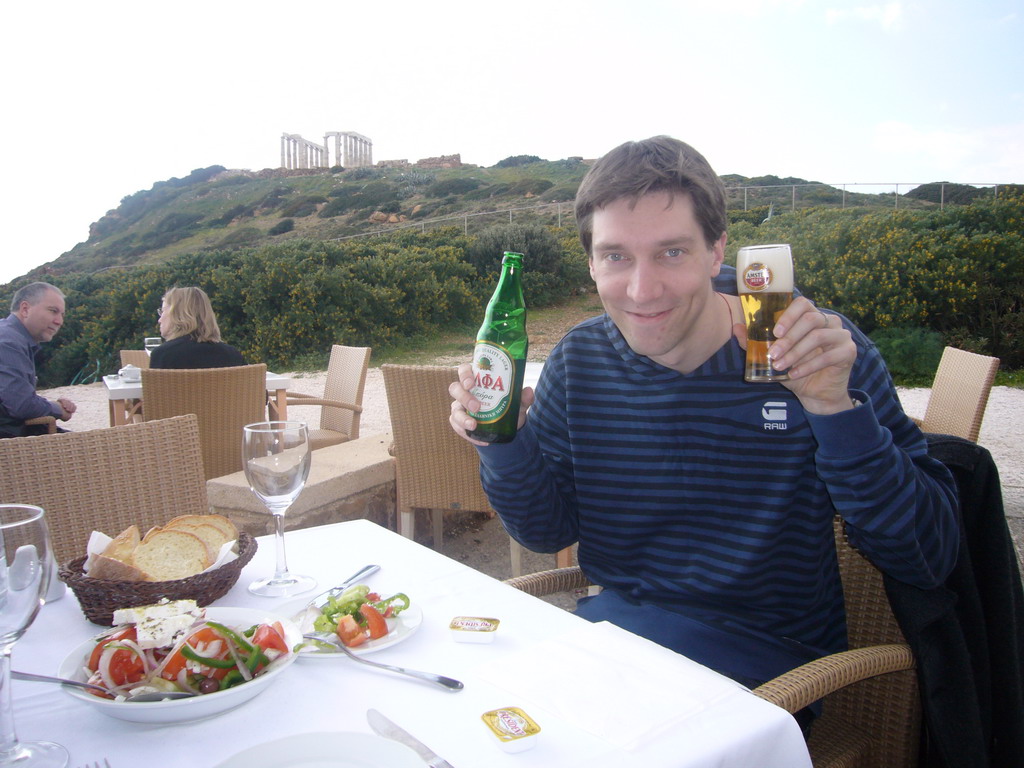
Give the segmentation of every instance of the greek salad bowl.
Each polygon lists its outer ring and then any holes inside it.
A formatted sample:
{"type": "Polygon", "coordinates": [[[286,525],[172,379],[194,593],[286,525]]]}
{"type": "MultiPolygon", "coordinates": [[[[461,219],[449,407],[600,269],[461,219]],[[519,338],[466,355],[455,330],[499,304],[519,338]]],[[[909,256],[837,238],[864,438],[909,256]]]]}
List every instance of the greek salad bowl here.
{"type": "MultiPolygon", "coordinates": [[[[127,721],[150,724],[178,723],[204,719],[221,714],[241,705],[263,692],[295,661],[297,654],[291,652],[276,659],[265,672],[246,682],[216,692],[180,699],[134,702],[102,698],[81,689],[64,686],[67,694],[88,704],[107,716],[127,721]]],[[[271,612],[247,608],[207,607],[206,618],[231,628],[245,628],[255,624],[281,622],[289,649],[302,641],[301,632],[293,622],[271,612]]],[[[84,665],[96,644],[96,640],[89,640],[74,648],[63,661],[58,671],[59,676],[85,682],[89,679],[84,665]]]]}

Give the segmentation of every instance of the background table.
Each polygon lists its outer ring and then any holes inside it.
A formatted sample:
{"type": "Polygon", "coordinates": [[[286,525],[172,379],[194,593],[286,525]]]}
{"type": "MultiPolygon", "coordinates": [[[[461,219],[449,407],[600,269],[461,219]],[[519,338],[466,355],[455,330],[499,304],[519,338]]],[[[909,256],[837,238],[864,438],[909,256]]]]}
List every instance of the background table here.
{"type": "MultiPolygon", "coordinates": [[[[625,750],[587,726],[586,718],[566,718],[552,712],[544,695],[527,701],[514,681],[505,687],[494,684],[494,671],[554,639],[594,625],[372,523],[354,521],[288,532],[288,555],[291,568],[316,576],[324,589],[371,562],[383,566],[367,583],[380,592],[406,591],[425,614],[421,628],[402,642],[372,655],[375,660],[449,675],[466,683],[464,692],[449,693],[429,685],[342,659],[298,660],[263,693],[237,709],[203,722],[164,726],[142,726],[108,718],[54,686],[16,681],[12,687],[18,734],[23,740],[51,739],[68,747],[73,767],[107,757],[114,768],[159,764],[163,768],[212,766],[247,747],[288,735],[322,731],[371,733],[364,712],[374,707],[432,746],[456,768],[519,766],[629,766],[689,768],[717,766],[798,768],[811,765],[798,728],[790,715],[729,682],[728,692],[635,750],[625,750]],[[505,754],[494,744],[479,718],[486,710],[520,705],[543,727],[535,748],[523,754],[505,754]],[[491,644],[458,644],[450,638],[449,621],[460,614],[500,618],[499,634],[491,644]]],[[[101,629],[84,619],[71,593],[46,607],[13,651],[14,669],[53,675],[66,653],[101,629]]],[[[273,570],[273,540],[262,536],[259,550],[233,589],[217,605],[279,609],[288,615],[305,601],[258,598],[245,589],[250,580],[273,570]]],[[[662,682],[656,672],[643,681],[653,693],[662,682]]],[[[614,702],[619,692],[613,682],[606,685],[606,702],[614,702]]],[[[567,676],[586,674],[583,662],[564,671],[567,676]]],[[[681,665],[697,665],[673,654],[681,665]]]]}

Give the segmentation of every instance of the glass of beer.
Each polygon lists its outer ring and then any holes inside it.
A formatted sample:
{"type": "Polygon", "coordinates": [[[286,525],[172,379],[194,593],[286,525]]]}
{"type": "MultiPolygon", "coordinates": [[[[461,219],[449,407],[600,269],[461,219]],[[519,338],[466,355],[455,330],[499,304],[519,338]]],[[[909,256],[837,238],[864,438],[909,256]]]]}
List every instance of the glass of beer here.
{"type": "Polygon", "coordinates": [[[748,382],[776,382],[788,379],[788,374],[773,369],[768,356],[768,349],[776,339],[772,331],[778,318],[791,303],[794,283],[791,251],[788,243],[741,247],[737,256],[737,286],[747,330],[747,350],[744,379],[748,382]]]}

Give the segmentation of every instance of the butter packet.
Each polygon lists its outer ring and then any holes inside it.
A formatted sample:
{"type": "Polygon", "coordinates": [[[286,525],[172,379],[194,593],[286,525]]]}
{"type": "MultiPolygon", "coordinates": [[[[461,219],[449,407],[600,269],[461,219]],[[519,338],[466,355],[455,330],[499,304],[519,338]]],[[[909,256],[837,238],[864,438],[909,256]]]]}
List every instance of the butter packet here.
{"type": "Polygon", "coordinates": [[[536,742],[536,736],[541,730],[540,726],[527,715],[522,709],[515,707],[507,707],[486,712],[481,716],[489,731],[503,750],[510,753],[520,752],[532,748],[536,742]]]}
{"type": "Polygon", "coordinates": [[[476,643],[489,643],[493,641],[501,620],[493,618],[458,616],[451,620],[449,629],[455,642],[476,643]]]}

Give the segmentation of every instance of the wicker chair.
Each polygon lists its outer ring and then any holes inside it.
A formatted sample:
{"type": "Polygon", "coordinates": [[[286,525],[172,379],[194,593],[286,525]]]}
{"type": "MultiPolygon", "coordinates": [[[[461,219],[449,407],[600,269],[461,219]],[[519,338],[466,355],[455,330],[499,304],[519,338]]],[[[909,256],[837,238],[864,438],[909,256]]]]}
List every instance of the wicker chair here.
{"type": "Polygon", "coordinates": [[[144,413],[146,422],[189,413],[197,414],[205,478],[209,479],[242,471],[241,446],[244,425],[266,420],[266,364],[255,364],[235,367],[200,369],[142,369],[144,413]]]}
{"type": "Polygon", "coordinates": [[[287,391],[287,406],[322,406],[319,428],[309,430],[310,445],[312,450],[338,444],[358,438],[363,395],[371,348],[334,345],[331,352],[324,394],[321,398],[302,393],[287,391]]]}
{"type": "MultiPolygon", "coordinates": [[[[495,514],[482,488],[479,477],[479,458],[474,447],[454,434],[448,424],[451,399],[447,387],[458,378],[455,367],[382,365],[382,367],[392,426],[393,442],[391,453],[395,457],[399,533],[411,539],[415,535],[415,509],[430,509],[434,547],[439,549],[443,541],[444,510],[471,511],[495,514]]],[[[510,538],[510,552],[513,575],[521,574],[521,546],[510,538]]]]}
{"type": "Polygon", "coordinates": [[[925,432],[952,435],[977,442],[989,395],[1000,362],[999,358],[985,356],[946,346],[933,381],[931,392],[923,419],[913,419],[925,432]]]}
{"type": "Polygon", "coordinates": [[[209,509],[199,444],[199,432],[197,416],[189,415],[157,421],[89,431],[0,440],[0,500],[4,503],[29,503],[45,509],[56,560],[62,563],[84,555],[90,533],[96,529],[113,536],[135,523],[142,532],[183,513],[207,513],[209,509]]]}
{"type": "Polygon", "coordinates": [[[55,434],[57,431],[56,419],[52,416],[41,416],[28,419],[24,422],[26,426],[46,426],[46,434],[55,434]]]}
{"type": "Polygon", "coordinates": [[[120,361],[122,367],[132,365],[141,369],[148,369],[150,366],[150,357],[146,350],[128,350],[122,349],[120,352],[120,361]]]}
{"type": "MultiPolygon", "coordinates": [[[[913,655],[897,626],[886,597],[880,572],[846,542],[838,519],[834,527],[847,613],[849,650],[810,662],[754,689],[755,694],[793,713],[824,698],[823,715],[812,726],[808,745],[815,768],[909,768],[917,764],[921,719],[913,655]]],[[[531,574],[506,580],[506,584],[536,596],[583,589],[591,584],[578,566],[531,574]]]]}

